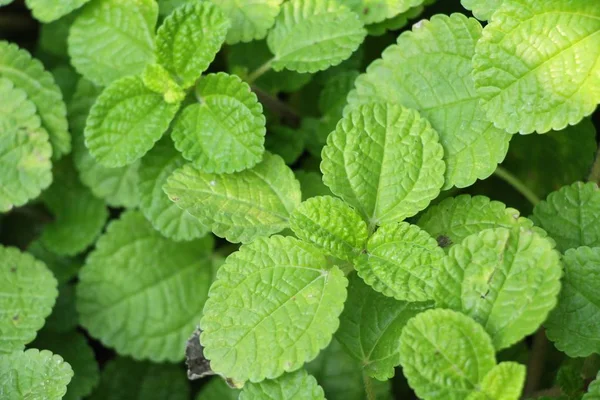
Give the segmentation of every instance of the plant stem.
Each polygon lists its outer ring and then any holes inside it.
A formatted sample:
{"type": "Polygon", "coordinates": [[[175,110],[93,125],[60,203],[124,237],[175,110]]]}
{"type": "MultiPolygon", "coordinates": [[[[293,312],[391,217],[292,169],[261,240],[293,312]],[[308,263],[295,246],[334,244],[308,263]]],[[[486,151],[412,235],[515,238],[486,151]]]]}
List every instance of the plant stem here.
{"type": "Polygon", "coordinates": [[[286,119],[291,126],[295,128],[299,127],[300,125],[301,118],[294,109],[287,104],[276,97],[270,94],[255,86],[252,86],[252,90],[257,96],[260,103],[271,111],[279,115],[284,119],[286,119]]]}
{"type": "Polygon", "coordinates": [[[495,171],[494,174],[505,181],[521,194],[529,201],[535,206],[540,200],[538,196],[531,190],[519,179],[508,171],[503,168],[499,166],[495,171]]]}
{"type": "Polygon", "coordinates": [[[367,400],[376,400],[376,397],[374,392],[371,378],[364,372],[363,373],[363,380],[365,388],[365,392],[367,396],[367,400]]]}
{"type": "Polygon", "coordinates": [[[599,147],[596,154],[594,161],[590,169],[590,171],[587,178],[587,181],[593,182],[597,184],[600,184],[600,147],[599,147]]]}
{"type": "Polygon", "coordinates": [[[533,343],[531,353],[527,367],[527,379],[524,390],[524,395],[527,397],[536,391],[538,387],[543,374],[546,351],[548,343],[544,328],[542,326],[536,333],[533,339],[533,343]]]}
{"type": "Polygon", "coordinates": [[[270,59],[255,70],[249,74],[246,80],[248,84],[252,84],[255,81],[261,76],[270,70],[272,65],[273,59],[270,59]]]}

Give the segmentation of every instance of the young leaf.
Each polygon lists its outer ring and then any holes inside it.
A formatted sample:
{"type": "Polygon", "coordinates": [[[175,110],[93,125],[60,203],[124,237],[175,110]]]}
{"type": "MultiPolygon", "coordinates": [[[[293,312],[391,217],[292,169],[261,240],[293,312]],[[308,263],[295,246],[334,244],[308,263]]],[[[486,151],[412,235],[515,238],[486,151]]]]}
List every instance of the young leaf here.
{"type": "Polygon", "coordinates": [[[91,0],[63,0],[59,1],[51,0],[26,0],[25,2],[28,8],[30,8],[34,17],[35,18],[40,21],[46,23],[54,21],[66,15],[79,8],[91,0]]]}
{"type": "Polygon", "coordinates": [[[68,125],[66,115],[66,107],[60,90],[51,74],[45,70],[41,62],[32,58],[29,52],[5,41],[0,41],[0,77],[6,78],[12,82],[16,88],[25,91],[27,97],[35,106],[41,121],[41,125],[48,133],[53,150],[52,155],[55,160],[70,152],[71,148],[71,138],[68,132],[68,125]]]}
{"type": "Polygon", "coordinates": [[[354,274],[349,277],[348,300],[340,317],[340,327],[336,333],[336,337],[352,356],[359,361],[364,372],[369,376],[384,381],[394,376],[394,368],[400,364],[400,335],[408,320],[420,313],[432,307],[432,302],[402,302],[375,292],[360,279],[358,275],[354,274]]]}
{"type": "Polygon", "coordinates": [[[321,167],[324,183],[337,195],[360,211],[371,227],[378,225],[397,222],[414,215],[423,209],[438,195],[443,182],[444,167],[442,146],[438,143],[438,135],[428,122],[415,111],[393,104],[387,103],[362,105],[344,117],[338,124],[336,130],[329,135],[326,146],[323,150],[321,167]]]}
{"type": "Polygon", "coordinates": [[[100,373],[93,350],[87,342],[85,336],[75,331],[62,334],[57,334],[43,330],[30,347],[41,348],[49,350],[56,354],[58,354],[72,367],[74,374],[72,379],[67,387],[67,392],[62,400],[77,400],[90,395],[94,387],[99,383],[100,373]]]}
{"type": "Polygon", "coordinates": [[[526,368],[520,364],[512,362],[502,362],[489,371],[480,383],[480,388],[475,392],[468,396],[466,400],[519,400],[525,381],[526,368]]]}
{"type": "Polygon", "coordinates": [[[158,62],[173,75],[174,79],[184,88],[191,87],[213,60],[225,39],[230,23],[223,13],[218,7],[207,1],[191,2],[177,9],[167,18],[157,32],[157,54],[158,62]]]}
{"type": "Polygon", "coordinates": [[[487,116],[498,128],[514,133],[528,134],[533,132],[544,133],[550,130],[560,130],[569,125],[574,125],[593,112],[600,101],[600,67],[597,60],[600,55],[600,9],[595,1],[577,0],[566,2],[562,0],[504,0],[483,32],[482,39],[478,42],[473,60],[475,85],[482,100],[482,106],[487,116]]]}
{"type": "Polygon", "coordinates": [[[600,372],[599,372],[595,379],[588,387],[588,391],[583,397],[581,400],[596,400],[600,399],[600,372]]]}
{"type": "Polygon", "coordinates": [[[157,230],[166,237],[176,241],[189,240],[200,238],[206,235],[210,231],[199,220],[173,203],[163,191],[163,186],[172,172],[186,163],[179,152],[174,147],[170,137],[164,137],[155,146],[142,160],[139,173],[140,177],[139,187],[140,197],[140,210],[153,226],[157,230]]]}
{"type": "Polygon", "coordinates": [[[503,0],[461,0],[461,4],[467,9],[471,11],[476,18],[482,21],[486,21],[490,19],[495,11],[502,5],[503,0]]]}
{"type": "Polygon", "coordinates": [[[438,307],[449,308],[466,314],[482,325],[492,338],[495,348],[499,350],[508,347],[532,333],[544,322],[548,314],[556,305],[562,271],[559,253],[554,248],[554,242],[535,230],[522,227],[510,229],[502,228],[488,229],[467,237],[462,243],[452,247],[444,260],[443,268],[438,275],[434,296],[438,307]]]}
{"type": "Polygon", "coordinates": [[[216,376],[218,377],[213,378],[205,385],[202,388],[194,400],[238,400],[240,392],[240,390],[234,389],[229,386],[223,378],[216,376]]]}
{"type": "Polygon", "coordinates": [[[341,259],[351,261],[357,257],[364,249],[369,235],[366,224],[355,210],[339,199],[329,196],[319,196],[310,199],[302,203],[295,209],[290,218],[290,226],[298,238],[313,243],[331,255],[341,259]]]}
{"type": "Polygon", "coordinates": [[[268,30],[272,27],[280,10],[280,6],[283,0],[212,0],[215,4],[219,6],[231,21],[231,27],[228,32],[226,38],[227,44],[234,44],[240,42],[247,42],[264,39],[267,35],[268,30]]]}
{"type": "Polygon", "coordinates": [[[108,362],[102,372],[100,384],[89,400],[129,400],[133,399],[156,400],[188,400],[190,396],[190,389],[184,373],[180,366],[169,364],[157,364],[146,362],[139,362],[121,356],[108,362]]]}
{"type": "Polygon", "coordinates": [[[507,208],[503,203],[491,200],[484,196],[472,196],[464,194],[446,199],[428,209],[418,220],[418,225],[436,239],[441,247],[448,249],[455,244],[461,243],[466,237],[490,228],[502,227],[509,228],[519,225],[531,223],[524,218],[519,216],[519,211],[513,208],[507,208]]]}
{"type": "Polygon", "coordinates": [[[533,221],[547,232],[557,242],[557,247],[561,252],[581,246],[600,247],[600,191],[596,183],[588,183],[576,182],[550,194],[545,201],[540,202],[533,210],[533,221]]]}
{"type": "Polygon", "coordinates": [[[206,358],[211,361],[211,368],[217,373],[239,381],[258,382],[266,378],[273,379],[285,372],[295,370],[316,357],[319,351],[327,346],[339,325],[338,317],[341,313],[346,296],[347,281],[339,267],[330,267],[324,255],[314,246],[289,237],[273,236],[269,238],[259,238],[228,257],[226,264],[219,269],[217,279],[211,287],[200,325],[203,331],[200,338],[206,358]]]}
{"type": "Polygon", "coordinates": [[[35,104],[28,99],[25,91],[15,88],[12,82],[0,76],[0,152],[1,156],[0,161],[0,212],[6,212],[16,206],[20,206],[39,195],[41,191],[49,186],[52,180],[50,157],[52,153],[47,132],[41,126],[41,122],[36,113],[35,104]]]}
{"type": "Polygon", "coordinates": [[[470,186],[477,180],[489,177],[504,158],[508,149],[510,135],[496,128],[486,120],[471,77],[472,67],[471,62],[477,41],[481,36],[481,26],[478,21],[460,14],[454,14],[450,16],[436,15],[429,21],[424,20],[414,26],[412,31],[405,32],[398,37],[397,44],[386,49],[379,60],[374,61],[356,81],[356,88],[348,97],[349,107],[353,108],[360,104],[376,101],[391,101],[419,111],[439,134],[439,139],[444,149],[444,160],[446,164],[444,190],[455,186],[460,188],[470,186]]]}
{"type": "Polygon", "coordinates": [[[578,247],[580,248],[567,250],[563,258],[564,268],[563,286],[558,301],[558,305],[551,313],[545,324],[547,336],[554,343],[557,348],[572,357],[586,357],[593,353],[600,353],[600,293],[598,292],[600,264],[600,248],[578,247]]]}
{"type": "Polygon", "coordinates": [[[297,371],[285,374],[274,380],[268,380],[257,383],[249,383],[245,385],[239,397],[239,400],[286,400],[290,399],[299,400],[325,400],[323,389],[318,384],[315,378],[307,373],[303,368],[297,371]]]}
{"type": "Polygon", "coordinates": [[[79,73],[89,80],[100,86],[107,86],[112,82],[126,76],[139,74],[143,71],[146,65],[155,61],[154,31],[158,16],[158,8],[155,0],[133,0],[129,1],[115,0],[94,0],[85,6],[72,25],[68,40],[68,49],[72,64],[79,73]]]}
{"type": "Polygon", "coordinates": [[[251,169],[233,174],[209,174],[202,172],[188,164],[176,170],[168,179],[164,189],[170,199],[180,207],[199,219],[202,224],[210,226],[214,234],[233,243],[248,242],[260,236],[266,236],[279,232],[289,226],[289,216],[301,200],[300,187],[293,174],[280,157],[265,152],[263,161],[251,169]]]}
{"type": "Polygon", "coordinates": [[[426,311],[409,320],[402,332],[400,340],[400,359],[404,374],[419,397],[425,400],[445,399],[452,400],[463,400],[474,390],[478,388],[480,381],[492,370],[496,363],[494,349],[490,337],[479,324],[463,314],[449,310],[437,309],[426,311]]]}
{"type": "Polygon", "coordinates": [[[415,225],[403,222],[382,226],[370,237],[366,249],[366,254],[361,256],[356,263],[356,268],[360,277],[375,290],[398,300],[412,301],[424,301],[433,299],[433,292],[435,279],[441,268],[444,251],[438,245],[435,239],[415,225]]]}
{"type": "Polygon", "coordinates": [[[142,80],[147,88],[159,94],[163,95],[163,99],[166,103],[171,104],[181,103],[186,98],[186,92],[181,88],[177,82],[175,82],[167,70],[159,64],[148,64],[142,74],[142,80]]]}
{"type": "Polygon", "coordinates": [[[192,161],[198,169],[208,173],[232,173],[251,168],[261,160],[264,150],[264,141],[266,120],[262,112],[262,107],[248,85],[235,75],[218,73],[204,76],[197,83],[195,92],[198,102],[186,107],[176,120],[173,126],[172,137],[176,147],[188,161],[192,161]]]}
{"type": "Polygon", "coordinates": [[[274,55],[272,66],[276,71],[287,69],[299,72],[316,72],[338,64],[350,57],[366,37],[366,32],[357,14],[352,12],[335,0],[293,0],[287,2],[282,6],[274,27],[270,32],[267,38],[268,47],[274,55]]]}
{"type": "Polygon", "coordinates": [[[77,287],[77,308],[83,325],[92,336],[102,341],[106,346],[115,348],[120,355],[131,355],[138,359],[149,359],[156,362],[165,361],[177,362],[184,358],[184,342],[199,320],[210,283],[210,264],[208,255],[213,245],[209,237],[201,241],[185,242],[171,242],[153,229],[141,213],[132,211],[122,215],[120,219],[109,224],[106,233],[97,241],[95,249],[88,257],[79,275],[80,280],[77,287]]]}
{"type": "Polygon", "coordinates": [[[67,386],[73,376],[73,371],[71,367],[61,356],[52,354],[49,350],[30,349],[24,352],[16,352],[0,357],[0,394],[7,399],[34,399],[61,400],[67,391],[67,386]]]}
{"type": "Polygon", "coordinates": [[[163,96],[156,93],[145,87],[141,78],[132,76],[123,78],[115,82],[102,92],[90,110],[85,131],[85,143],[93,157],[103,166],[112,168],[125,166],[134,162],[150,150],[168,128],[179,108],[179,104],[168,104],[163,101],[163,96]]]}
{"type": "Polygon", "coordinates": [[[101,232],[108,217],[108,212],[103,201],[95,197],[88,188],[83,185],[79,180],[70,157],[64,159],[54,167],[55,180],[48,190],[42,196],[43,202],[53,215],[55,219],[45,226],[40,240],[47,249],[61,255],[73,256],[83,251],[94,242],[101,232]]]}
{"type": "MultiPolygon", "coordinates": [[[[26,253],[22,253],[15,248],[0,246],[0,310],[0,354],[23,349],[24,345],[31,342],[35,337],[38,330],[42,328],[45,319],[51,312],[58,294],[56,280],[45,264],[26,253]]],[[[0,361],[6,358],[1,355],[0,361]]],[[[4,380],[0,376],[0,382],[4,380]]]]}
{"type": "Polygon", "coordinates": [[[394,17],[409,10],[410,8],[419,6],[425,2],[425,0],[347,0],[345,1],[340,1],[340,3],[344,4],[357,14],[360,15],[365,24],[371,24],[383,21],[394,17]]]}

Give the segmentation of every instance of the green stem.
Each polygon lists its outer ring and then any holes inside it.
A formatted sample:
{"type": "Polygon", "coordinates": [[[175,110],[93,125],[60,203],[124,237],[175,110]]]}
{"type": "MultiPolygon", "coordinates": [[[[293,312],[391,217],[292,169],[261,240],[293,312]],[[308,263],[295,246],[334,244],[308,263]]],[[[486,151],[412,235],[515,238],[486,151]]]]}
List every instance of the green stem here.
{"type": "Polygon", "coordinates": [[[376,397],[374,392],[371,378],[364,372],[363,373],[363,380],[365,388],[365,392],[367,396],[367,400],[376,400],[376,397]]]}
{"type": "Polygon", "coordinates": [[[527,378],[524,390],[524,395],[528,397],[537,390],[541,380],[544,371],[546,351],[548,346],[548,340],[546,336],[544,328],[540,328],[533,338],[533,342],[528,364],[527,367],[527,378]]]}
{"type": "Polygon", "coordinates": [[[270,59],[255,70],[249,74],[246,80],[248,84],[252,84],[255,81],[261,76],[270,70],[272,65],[273,59],[270,59]]]}
{"type": "Polygon", "coordinates": [[[600,147],[599,147],[597,152],[593,163],[590,169],[589,175],[588,175],[587,179],[589,182],[593,182],[597,184],[600,184],[600,147]]]}
{"type": "Polygon", "coordinates": [[[525,197],[529,201],[535,206],[540,200],[538,196],[531,190],[519,179],[508,171],[503,168],[499,166],[495,171],[494,174],[506,182],[525,197]]]}

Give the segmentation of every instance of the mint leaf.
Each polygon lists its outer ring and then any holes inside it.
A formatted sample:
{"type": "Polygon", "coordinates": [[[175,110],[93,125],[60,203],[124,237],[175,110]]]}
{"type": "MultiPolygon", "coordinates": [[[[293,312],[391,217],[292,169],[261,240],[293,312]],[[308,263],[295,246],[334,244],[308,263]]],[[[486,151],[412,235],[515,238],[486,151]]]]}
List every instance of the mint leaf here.
{"type": "Polygon", "coordinates": [[[600,399],[600,372],[599,372],[595,380],[590,384],[588,388],[588,392],[583,396],[582,400],[596,400],[600,399]]]}
{"type": "Polygon", "coordinates": [[[498,399],[507,400],[517,400],[521,398],[521,394],[525,381],[526,370],[524,365],[512,362],[502,362],[489,371],[480,383],[480,389],[467,397],[467,400],[494,400],[498,399]]]}
{"type": "Polygon", "coordinates": [[[350,0],[345,2],[348,7],[360,15],[365,24],[371,24],[383,21],[394,17],[409,10],[412,7],[420,6],[426,0],[350,0]]]}
{"type": "Polygon", "coordinates": [[[54,21],[66,15],[79,8],[91,0],[62,0],[59,2],[52,0],[26,0],[25,2],[28,8],[30,8],[34,17],[38,20],[46,23],[54,21]]]}
{"type": "Polygon", "coordinates": [[[267,35],[268,30],[272,27],[280,10],[280,6],[283,0],[213,0],[214,3],[219,6],[231,21],[231,27],[227,34],[226,40],[228,44],[234,44],[240,42],[251,42],[249,41],[264,39],[267,35]]]}
{"type": "Polygon", "coordinates": [[[82,264],[78,259],[62,256],[50,251],[42,244],[41,240],[37,239],[28,245],[27,252],[46,265],[60,284],[66,283],[76,276],[82,264]]]}
{"type": "Polygon", "coordinates": [[[490,19],[495,11],[502,5],[503,0],[461,0],[461,4],[467,9],[472,11],[474,16],[481,21],[485,21],[490,19]]]}
{"type": "Polygon", "coordinates": [[[186,95],[185,91],[173,79],[167,70],[159,64],[148,64],[144,70],[142,77],[145,86],[149,89],[155,92],[163,95],[163,99],[166,103],[171,104],[181,103],[185,99],[186,95]]]}
{"type": "Polygon", "coordinates": [[[334,193],[359,210],[371,227],[378,225],[400,221],[417,213],[423,209],[438,195],[443,182],[444,164],[442,160],[443,150],[438,141],[438,136],[427,121],[415,111],[396,105],[387,103],[362,105],[344,117],[327,139],[327,145],[323,150],[321,168],[324,174],[323,181],[334,193]]]}
{"type": "Polygon", "coordinates": [[[268,380],[258,383],[249,383],[245,385],[239,397],[240,400],[285,400],[289,399],[306,400],[325,400],[323,389],[318,384],[315,378],[307,373],[304,369],[285,374],[274,380],[268,380]]]}
{"type": "Polygon", "coordinates": [[[44,326],[44,330],[47,331],[59,333],[63,333],[75,330],[79,324],[79,320],[76,309],[75,288],[74,284],[59,282],[58,290],[59,294],[56,300],[56,303],[52,309],[52,313],[47,317],[44,326]]]}
{"type": "Polygon", "coordinates": [[[413,7],[406,11],[395,16],[376,23],[373,23],[366,26],[369,35],[374,36],[381,36],[390,31],[396,31],[401,29],[409,23],[409,20],[419,17],[423,12],[425,8],[424,5],[413,7]]]}
{"type": "Polygon", "coordinates": [[[206,358],[211,361],[211,368],[218,373],[238,381],[259,382],[266,378],[275,378],[285,372],[297,369],[305,362],[314,359],[320,350],[326,347],[339,324],[338,317],[342,310],[346,294],[347,281],[340,268],[329,266],[325,256],[314,246],[289,237],[273,236],[267,239],[259,238],[229,256],[225,264],[218,271],[217,279],[211,287],[200,325],[203,331],[200,338],[206,358]]]}

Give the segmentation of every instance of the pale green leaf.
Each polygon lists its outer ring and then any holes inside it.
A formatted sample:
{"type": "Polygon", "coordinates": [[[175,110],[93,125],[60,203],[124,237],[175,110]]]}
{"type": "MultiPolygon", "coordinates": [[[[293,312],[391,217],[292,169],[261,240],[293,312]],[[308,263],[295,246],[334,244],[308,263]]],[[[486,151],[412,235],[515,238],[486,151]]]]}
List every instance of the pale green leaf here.
{"type": "Polygon", "coordinates": [[[184,356],[184,344],[200,318],[210,282],[211,271],[209,256],[213,242],[209,236],[202,241],[174,242],[165,238],[150,225],[141,213],[132,211],[121,215],[120,219],[110,223],[105,234],[97,241],[95,249],[88,257],[84,266],[80,271],[77,289],[77,308],[82,324],[92,336],[100,340],[106,346],[116,349],[119,354],[155,361],[181,361],[184,356]]]}
{"type": "Polygon", "coordinates": [[[316,72],[339,64],[351,56],[357,49],[364,39],[366,32],[358,15],[339,3],[335,0],[295,0],[287,2],[282,6],[274,27],[270,32],[267,38],[268,47],[274,55],[272,66],[277,71],[285,68],[299,72],[316,72]]]}
{"type": "Polygon", "coordinates": [[[195,92],[198,103],[187,106],[174,122],[172,133],[172,137],[177,149],[200,170],[209,173],[229,173],[238,172],[254,166],[261,160],[264,150],[264,141],[266,120],[262,112],[262,106],[248,84],[235,75],[221,73],[205,75],[197,83],[195,92]]]}
{"type": "Polygon", "coordinates": [[[526,370],[525,366],[512,362],[502,362],[489,371],[481,381],[479,389],[467,397],[467,400],[520,400],[521,394],[525,382],[526,370]]]}
{"type": "Polygon", "coordinates": [[[297,371],[285,374],[273,380],[267,380],[257,383],[247,383],[240,394],[239,400],[325,400],[323,389],[318,384],[315,378],[307,373],[303,368],[297,371]]]}
{"type": "Polygon", "coordinates": [[[588,246],[593,247],[600,246],[600,191],[596,183],[588,183],[576,182],[550,194],[547,199],[537,204],[533,211],[533,219],[535,223],[546,231],[557,242],[557,247],[561,252],[581,246],[588,246]]]}
{"type": "Polygon", "coordinates": [[[323,181],[334,193],[356,208],[372,226],[401,221],[423,210],[438,195],[444,180],[443,148],[438,141],[438,135],[428,122],[415,111],[391,103],[362,105],[344,117],[327,139],[327,145],[323,150],[323,160],[320,167],[324,174],[323,181]]]}
{"type": "Polygon", "coordinates": [[[26,251],[42,262],[48,267],[55,277],[59,284],[66,283],[76,276],[82,264],[78,259],[58,255],[45,248],[40,239],[37,239],[30,243],[26,251]]]}
{"type": "Polygon", "coordinates": [[[179,104],[168,104],[163,101],[163,96],[156,93],[145,87],[141,78],[132,76],[123,78],[113,83],[102,92],[90,110],[85,131],[85,143],[93,157],[104,166],[113,168],[128,165],[140,158],[153,147],[167,129],[179,108],[179,104]]]}
{"type": "Polygon", "coordinates": [[[312,243],[323,249],[327,253],[340,259],[351,261],[357,257],[365,248],[369,235],[366,223],[356,211],[339,199],[329,196],[318,196],[303,202],[295,209],[290,218],[290,226],[298,238],[312,243]]]}
{"type": "Polygon", "coordinates": [[[467,9],[471,11],[476,18],[482,21],[485,21],[490,19],[495,11],[501,6],[503,0],[461,0],[461,4],[467,9]]]}
{"type": "Polygon", "coordinates": [[[302,154],[304,152],[305,138],[300,131],[289,128],[283,125],[277,125],[269,128],[265,140],[265,148],[271,152],[280,155],[288,165],[294,164],[302,154]]]}
{"type": "Polygon", "coordinates": [[[218,7],[207,1],[191,2],[177,9],[167,17],[157,33],[157,54],[158,62],[173,75],[174,79],[184,88],[191,87],[213,60],[224,42],[230,23],[223,13],[218,7]]]}
{"type": "Polygon", "coordinates": [[[481,26],[478,21],[460,14],[438,15],[415,24],[412,31],[405,32],[398,37],[397,44],[389,47],[382,53],[382,58],[375,61],[368,67],[367,72],[356,79],[356,88],[348,97],[350,110],[358,105],[375,101],[395,102],[420,112],[438,133],[443,147],[446,166],[444,189],[470,186],[477,180],[489,177],[506,155],[510,135],[496,128],[486,120],[471,76],[472,70],[471,59],[474,55],[476,42],[481,36],[481,26]]]}
{"type": "Polygon", "coordinates": [[[13,2],[15,0],[0,0],[0,6],[8,5],[9,4],[13,2]]]}
{"type": "Polygon", "coordinates": [[[60,334],[49,332],[43,330],[30,347],[47,349],[60,356],[72,367],[74,374],[72,379],[67,387],[67,392],[63,399],[66,400],[78,400],[91,394],[94,387],[98,384],[100,376],[99,368],[95,358],[94,352],[83,335],[75,331],[67,333],[60,334]]]}
{"type": "Polygon", "coordinates": [[[366,254],[361,256],[356,263],[358,273],[373,289],[386,295],[400,300],[411,301],[424,301],[433,299],[433,293],[436,277],[442,267],[444,252],[437,242],[428,233],[417,226],[402,222],[382,226],[370,237],[366,249],[366,254]]]}
{"type": "Polygon", "coordinates": [[[66,115],[66,107],[60,90],[51,74],[45,70],[41,62],[35,59],[25,50],[19,48],[15,45],[4,41],[0,41],[0,77],[6,78],[12,82],[16,88],[25,91],[27,97],[35,106],[41,121],[41,125],[48,133],[53,150],[52,155],[54,159],[58,159],[71,151],[71,138],[68,131],[68,125],[66,115]]]}
{"type": "Polygon", "coordinates": [[[108,212],[103,201],[95,197],[88,188],[81,183],[72,163],[71,156],[60,161],[54,168],[54,181],[50,187],[42,196],[43,202],[54,217],[53,221],[45,225],[40,239],[42,244],[49,250],[57,254],[72,256],[82,252],[93,243],[101,232],[108,217],[108,212]]]}
{"type": "Polygon", "coordinates": [[[324,255],[314,246],[290,237],[273,236],[269,238],[259,238],[228,257],[226,264],[219,269],[217,279],[211,287],[200,326],[203,331],[200,338],[205,355],[214,371],[237,381],[258,382],[266,378],[272,379],[287,371],[294,371],[317,356],[320,350],[326,347],[339,325],[338,317],[341,313],[346,295],[347,280],[340,269],[329,265],[324,255]]]}
{"type": "Polygon", "coordinates": [[[593,382],[588,386],[588,392],[583,396],[582,400],[600,400],[600,371],[593,382]]]}
{"type": "Polygon", "coordinates": [[[88,187],[96,197],[104,199],[108,205],[115,207],[134,207],[139,203],[138,186],[138,174],[139,162],[135,162],[124,167],[112,168],[105,167],[95,160],[85,145],[84,131],[89,111],[102,90],[86,79],[82,78],[79,82],[69,105],[69,121],[73,138],[73,159],[82,183],[88,187]]]}
{"type": "Polygon", "coordinates": [[[593,353],[600,353],[600,294],[598,290],[600,283],[600,248],[578,247],[580,248],[567,250],[563,258],[564,270],[564,276],[557,306],[551,313],[544,325],[549,339],[554,342],[556,347],[571,357],[586,357],[593,353]]]}
{"type": "Polygon", "coordinates": [[[409,10],[410,8],[420,6],[426,1],[424,0],[338,0],[340,3],[345,5],[357,14],[361,16],[361,18],[365,24],[371,24],[383,21],[394,17],[409,10]]]}
{"type": "Polygon", "coordinates": [[[404,373],[410,385],[422,400],[463,400],[478,386],[480,381],[492,370],[496,363],[494,349],[491,339],[482,327],[470,318],[460,313],[449,310],[437,309],[424,312],[409,320],[402,332],[400,340],[400,358],[404,373]]]}
{"type": "Polygon", "coordinates": [[[511,133],[544,133],[550,130],[560,130],[569,125],[574,125],[593,112],[600,100],[600,11],[597,2],[586,0],[504,0],[484,30],[482,38],[477,44],[473,61],[475,86],[482,100],[481,106],[494,125],[511,133]]]}
{"type": "Polygon", "coordinates": [[[348,300],[340,317],[340,327],[336,333],[336,337],[352,356],[359,361],[366,374],[379,380],[384,381],[394,376],[394,368],[400,364],[400,357],[399,353],[401,332],[409,319],[433,306],[433,302],[407,302],[399,301],[376,292],[362,281],[358,275],[354,274],[349,279],[348,300]]]}
{"type": "Polygon", "coordinates": [[[188,400],[190,396],[190,389],[183,369],[180,365],[166,364],[158,364],[134,361],[128,358],[119,357],[108,362],[103,370],[99,387],[94,392],[90,399],[91,400],[188,400]]]}
{"type": "Polygon", "coordinates": [[[154,0],[94,0],[85,6],[72,25],[68,40],[68,49],[72,64],[79,73],[89,80],[101,86],[106,86],[116,80],[126,76],[140,74],[147,64],[154,62],[155,45],[154,41],[156,24],[158,16],[158,6],[154,0]]]}
{"type": "Polygon", "coordinates": [[[59,356],[53,354],[47,350],[30,349],[24,352],[16,352],[0,357],[0,394],[3,400],[27,400],[31,399],[58,400],[62,399],[67,390],[67,386],[73,376],[73,371],[70,365],[59,356]]]}
{"type": "MultiPolygon", "coordinates": [[[[0,311],[0,353],[9,353],[15,350],[22,350],[25,345],[34,339],[38,330],[42,328],[45,319],[51,312],[58,294],[56,280],[43,262],[26,253],[22,253],[16,248],[0,246],[0,311]]],[[[5,356],[0,356],[1,361],[5,356]]]]}
{"type": "Polygon", "coordinates": [[[48,23],[56,20],[66,15],[79,8],[91,0],[62,0],[58,1],[54,0],[25,0],[26,6],[32,10],[33,17],[42,22],[48,23]]]}
{"type": "Polygon", "coordinates": [[[0,75],[0,212],[6,212],[16,206],[20,206],[39,195],[52,182],[51,165],[51,159],[52,150],[46,130],[42,128],[40,119],[36,113],[36,105],[28,99],[25,91],[14,87],[13,83],[0,75]]]}
{"type": "Polygon", "coordinates": [[[434,297],[438,307],[449,308],[466,314],[482,325],[491,337],[497,350],[508,347],[527,336],[535,332],[556,305],[561,285],[562,266],[559,253],[554,248],[554,242],[532,229],[517,227],[512,229],[500,228],[488,229],[467,237],[462,243],[452,247],[444,260],[443,268],[438,275],[434,297]]]}
{"type": "Polygon", "coordinates": [[[300,182],[302,197],[302,201],[306,200],[312,197],[321,196],[331,195],[331,192],[328,187],[323,184],[322,180],[322,176],[320,173],[316,172],[301,170],[296,170],[294,171],[296,179],[300,182]]]}
{"type": "Polygon", "coordinates": [[[210,174],[202,172],[188,164],[176,170],[167,181],[163,189],[172,201],[198,219],[205,225],[210,227],[214,234],[234,243],[251,241],[257,237],[264,236],[279,232],[288,227],[290,214],[301,201],[299,182],[295,179],[293,173],[278,156],[265,153],[263,161],[251,169],[233,174],[210,174]]]}
{"type": "Polygon", "coordinates": [[[249,41],[264,39],[267,35],[268,30],[272,27],[280,10],[280,6],[283,0],[213,0],[211,1],[220,7],[231,22],[231,27],[227,34],[226,40],[228,44],[234,44],[240,42],[251,42],[249,41]]]}
{"type": "Polygon", "coordinates": [[[164,137],[155,146],[141,161],[139,189],[140,195],[140,210],[153,226],[157,230],[166,237],[176,241],[197,239],[206,235],[210,231],[199,220],[180,208],[170,200],[163,190],[163,186],[172,172],[186,163],[181,155],[174,147],[170,137],[164,137]]]}
{"type": "Polygon", "coordinates": [[[142,74],[142,80],[147,88],[163,96],[163,100],[169,104],[180,103],[186,98],[186,92],[173,79],[167,70],[159,64],[148,64],[142,74]]]}
{"type": "Polygon", "coordinates": [[[223,378],[216,376],[218,377],[213,378],[205,385],[202,388],[194,400],[238,400],[240,390],[234,389],[228,386],[228,385],[223,378]]]}

